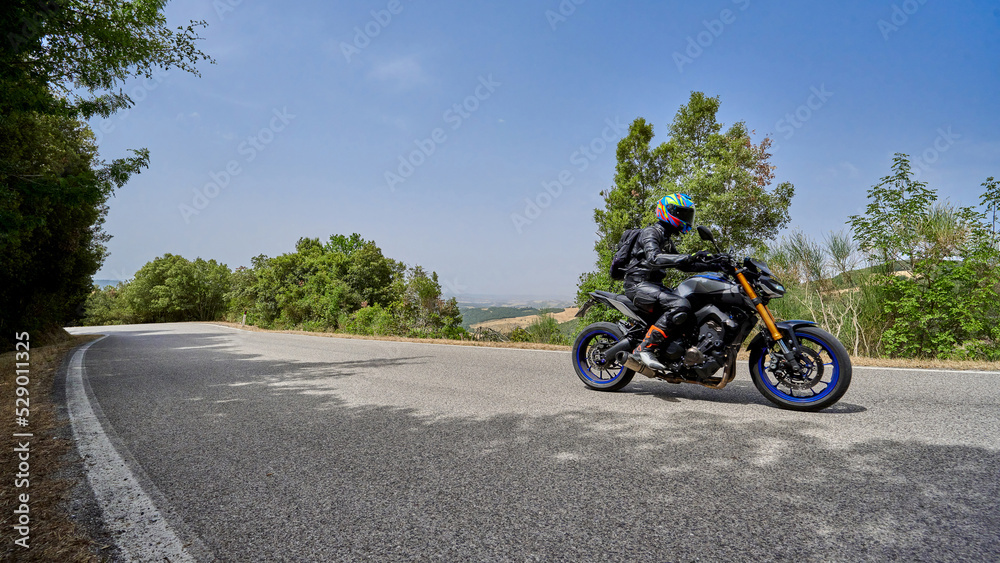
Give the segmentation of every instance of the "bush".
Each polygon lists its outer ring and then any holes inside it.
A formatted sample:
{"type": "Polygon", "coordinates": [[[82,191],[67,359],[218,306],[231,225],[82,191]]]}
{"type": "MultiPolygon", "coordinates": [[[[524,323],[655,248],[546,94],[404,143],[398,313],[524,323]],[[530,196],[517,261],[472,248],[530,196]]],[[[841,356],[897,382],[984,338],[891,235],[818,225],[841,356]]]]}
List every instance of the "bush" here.
{"type": "Polygon", "coordinates": [[[85,326],[97,326],[126,324],[132,322],[132,316],[122,296],[125,288],[125,283],[120,283],[116,286],[107,286],[102,289],[95,285],[84,306],[84,317],[81,323],[85,326]]]}
{"type": "Polygon", "coordinates": [[[555,318],[548,314],[541,315],[526,328],[531,342],[550,344],[563,345],[569,344],[568,338],[562,332],[558,323],[555,318]]]}
{"type": "Polygon", "coordinates": [[[532,335],[525,329],[521,327],[515,327],[508,336],[508,337],[511,342],[532,342],[532,335]]]}
{"type": "Polygon", "coordinates": [[[390,308],[384,308],[380,305],[361,308],[348,318],[344,331],[353,334],[383,336],[400,334],[400,327],[398,322],[390,308]]]}

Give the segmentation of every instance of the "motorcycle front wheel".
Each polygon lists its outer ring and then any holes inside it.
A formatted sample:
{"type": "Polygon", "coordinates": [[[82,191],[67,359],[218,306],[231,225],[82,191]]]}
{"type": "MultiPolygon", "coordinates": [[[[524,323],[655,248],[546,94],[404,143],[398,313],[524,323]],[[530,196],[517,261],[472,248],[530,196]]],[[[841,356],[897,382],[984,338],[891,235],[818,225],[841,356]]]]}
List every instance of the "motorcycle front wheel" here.
{"type": "Polygon", "coordinates": [[[772,350],[762,346],[751,351],[750,366],[751,377],[756,387],[768,400],[785,409],[800,411],[817,411],[833,405],[845,394],[851,382],[852,368],[850,357],[842,344],[836,337],[816,327],[807,326],[796,329],[795,334],[800,344],[801,354],[799,360],[801,372],[797,374],[788,373],[777,359],[782,357],[777,345],[772,350]]]}
{"type": "Polygon", "coordinates": [[[613,346],[625,336],[619,327],[612,323],[600,322],[587,326],[575,340],[572,351],[573,366],[579,378],[590,388],[603,391],[617,391],[629,384],[635,374],[633,370],[627,369],[613,358],[605,358],[603,352],[613,346]]]}

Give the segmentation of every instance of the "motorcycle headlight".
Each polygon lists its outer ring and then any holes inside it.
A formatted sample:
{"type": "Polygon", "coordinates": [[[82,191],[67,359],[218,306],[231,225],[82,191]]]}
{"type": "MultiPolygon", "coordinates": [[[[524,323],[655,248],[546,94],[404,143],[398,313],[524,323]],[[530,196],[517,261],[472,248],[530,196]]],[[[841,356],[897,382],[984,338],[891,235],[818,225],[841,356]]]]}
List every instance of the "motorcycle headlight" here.
{"type": "Polygon", "coordinates": [[[769,298],[779,298],[783,296],[785,292],[784,286],[774,279],[768,276],[761,276],[759,280],[762,293],[769,298]]]}

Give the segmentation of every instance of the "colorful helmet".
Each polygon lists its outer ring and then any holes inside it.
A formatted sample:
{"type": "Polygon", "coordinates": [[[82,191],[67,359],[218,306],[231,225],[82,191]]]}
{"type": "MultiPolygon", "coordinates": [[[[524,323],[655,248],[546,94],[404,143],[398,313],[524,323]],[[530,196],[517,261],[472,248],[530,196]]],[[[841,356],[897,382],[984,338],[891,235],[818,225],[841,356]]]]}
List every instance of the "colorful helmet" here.
{"type": "Polygon", "coordinates": [[[656,215],[659,220],[669,224],[682,233],[686,233],[691,229],[695,214],[694,203],[687,194],[675,193],[664,197],[656,204],[656,215]]]}

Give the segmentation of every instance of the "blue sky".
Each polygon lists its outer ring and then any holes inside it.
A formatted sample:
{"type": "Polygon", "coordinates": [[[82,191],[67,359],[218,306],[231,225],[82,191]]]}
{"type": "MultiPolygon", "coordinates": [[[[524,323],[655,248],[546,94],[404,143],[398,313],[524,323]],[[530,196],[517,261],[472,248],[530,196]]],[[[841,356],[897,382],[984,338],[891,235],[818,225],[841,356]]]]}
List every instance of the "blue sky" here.
{"type": "Polygon", "coordinates": [[[127,279],[146,262],[165,253],[216,259],[235,269],[260,253],[272,256],[293,250],[296,239],[357,232],[379,244],[387,256],[437,272],[451,294],[516,294],[571,297],[579,275],[593,267],[594,211],[614,176],[615,144],[633,118],[645,117],[661,135],[692,90],[721,97],[720,122],[744,121],[757,137],[774,137],[777,180],[795,184],[791,226],[816,237],[845,228],[847,217],[864,209],[867,190],[889,171],[893,152],[912,154],[923,181],[956,204],[973,205],[987,176],[1000,176],[1000,113],[996,102],[1000,76],[1000,3],[928,0],[805,3],[728,0],[695,3],[638,1],[558,0],[527,2],[389,0],[281,3],[267,0],[179,0],[166,6],[170,25],[205,19],[202,47],[218,64],[201,66],[201,78],[174,70],[124,86],[137,105],[109,119],[92,121],[104,159],[123,156],[129,148],[149,147],[152,165],[111,199],[108,223],[110,256],[96,278],[127,279]]]}

